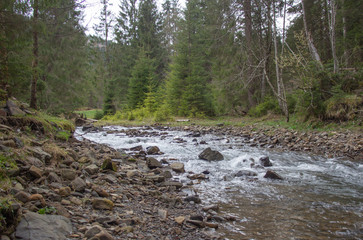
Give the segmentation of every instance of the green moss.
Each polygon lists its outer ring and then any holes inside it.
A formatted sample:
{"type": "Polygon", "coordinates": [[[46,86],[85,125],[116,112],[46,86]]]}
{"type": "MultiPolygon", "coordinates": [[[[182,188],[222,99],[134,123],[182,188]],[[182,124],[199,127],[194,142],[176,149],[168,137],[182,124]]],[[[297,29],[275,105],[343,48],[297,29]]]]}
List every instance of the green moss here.
{"type": "Polygon", "coordinates": [[[55,138],[63,141],[68,141],[68,140],[71,136],[72,134],[68,131],[58,131],[55,136],[55,138]]]}

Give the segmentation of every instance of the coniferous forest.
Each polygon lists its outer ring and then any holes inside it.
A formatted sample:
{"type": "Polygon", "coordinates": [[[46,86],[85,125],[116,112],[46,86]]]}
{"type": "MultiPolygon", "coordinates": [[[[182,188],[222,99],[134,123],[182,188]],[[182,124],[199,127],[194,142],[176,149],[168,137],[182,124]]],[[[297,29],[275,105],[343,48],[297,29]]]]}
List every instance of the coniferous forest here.
{"type": "Polygon", "coordinates": [[[311,118],[340,121],[357,119],[362,117],[363,61],[363,1],[350,0],[188,0],[184,9],[177,0],[164,0],[160,8],[155,0],[119,0],[120,11],[116,14],[111,13],[109,0],[100,0],[101,8],[99,23],[94,27],[95,35],[88,36],[82,22],[87,1],[73,0],[3,0],[0,5],[0,92],[2,101],[12,96],[30,104],[31,108],[44,110],[54,113],[70,112],[83,107],[103,109],[103,114],[127,120],[150,118],[160,121],[166,120],[173,116],[200,117],[219,116],[240,116],[248,114],[257,117],[270,113],[285,115],[287,121],[293,114],[305,120],[311,118]]]}

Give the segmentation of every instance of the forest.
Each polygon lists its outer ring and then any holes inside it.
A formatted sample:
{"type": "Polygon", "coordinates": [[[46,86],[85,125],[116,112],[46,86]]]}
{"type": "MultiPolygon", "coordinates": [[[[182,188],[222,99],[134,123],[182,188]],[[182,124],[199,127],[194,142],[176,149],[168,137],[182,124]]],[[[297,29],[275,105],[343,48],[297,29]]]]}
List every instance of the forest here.
{"type": "Polygon", "coordinates": [[[231,116],[243,116],[247,114],[254,117],[260,117],[270,113],[283,115],[288,121],[291,116],[298,116],[305,121],[312,118],[322,120],[344,121],[362,118],[363,60],[363,2],[353,0],[187,0],[184,9],[177,0],[164,0],[159,9],[155,0],[119,0],[120,11],[116,15],[111,12],[112,6],[108,0],[100,0],[102,7],[98,24],[93,27],[96,35],[88,36],[82,23],[87,1],[71,0],[1,0],[0,7],[0,96],[2,102],[11,97],[29,103],[30,107],[57,114],[71,112],[79,108],[103,109],[98,117],[132,120],[150,118],[163,122],[174,116],[196,117],[231,116]]]}

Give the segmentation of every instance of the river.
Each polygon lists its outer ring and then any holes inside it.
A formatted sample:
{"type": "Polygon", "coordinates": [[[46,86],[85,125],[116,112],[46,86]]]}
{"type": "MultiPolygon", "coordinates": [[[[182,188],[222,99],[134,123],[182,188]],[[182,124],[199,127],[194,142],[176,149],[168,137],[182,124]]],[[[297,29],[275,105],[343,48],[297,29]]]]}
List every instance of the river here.
{"type": "Polygon", "coordinates": [[[78,139],[84,138],[119,149],[127,150],[138,145],[142,145],[144,149],[149,146],[158,146],[165,155],[153,156],[159,160],[164,159],[172,159],[184,163],[186,173],[173,177],[186,184],[192,180],[187,179],[188,172],[199,173],[209,170],[208,180],[198,182],[194,179],[194,186],[204,205],[213,203],[220,205],[220,214],[227,214],[237,217],[236,221],[223,224],[217,231],[223,234],[225,239],[363,239],[363,163],[334,158],[329,159],[297,152],[283,152],[270,149],[264,149],[246,146],[241,138],[224,136],[191,134],[185,131],[171,131],[166,128],[153,129],[149,127],[131,128],[141,134],[129,137],[126,133],[130,128],[111,126],[102,131],[88,133],[82,132],[81,128],[77,128],[76,135],[78,139]],[[224,155],[224,161],[210,162],[198,159],[198,154],[208,147],[217,150],[224,155]],[[281,175],[285,180],[272,180],[264,178],[267,169],[259,166],[259,157],[268,156],[274,166],[267,168],[281,175]],[[254,172],[257,176],[249,176],[235,177],[236,173],[241,170],[254,172]]]}

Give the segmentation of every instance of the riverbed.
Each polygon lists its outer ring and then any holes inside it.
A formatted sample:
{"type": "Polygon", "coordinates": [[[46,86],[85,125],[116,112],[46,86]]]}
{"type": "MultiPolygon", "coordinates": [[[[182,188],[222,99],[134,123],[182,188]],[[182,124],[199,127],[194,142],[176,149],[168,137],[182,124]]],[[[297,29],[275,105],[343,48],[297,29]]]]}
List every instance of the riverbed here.
{"type": "Polygon", "coordinates": [[[159,160],[163,159],[169,162],[182,162],[185,166],[186,174],[175,174],[174,178],[189,186],[193,184],[193,194],[197,193],[202,200],[202,205],[212,204],[219,204],[221,213],[235,217],[237,220],[230,223],[225,221],[218,230],[227,239],[363,239],[363,164],[340,158],[330,158],[298,152],[285,151],[247,146],[242,137],[194,133],[186,131],[172,131],[164,127],[154,128],[149,127],[133,128],[128,128],[116,126],[110,126],[94,132],[83,132],[79,127],[75,135],[80,139],[85,138],[98,143],[108,145],[113,148],[128,152],[130,148],[141,145],[145,149],[149,146],[158,146],[164,154],[152,156],[159,160]],[[208,147],[220,152],[225,157],[223,161],[211,162],[198,159],[198,154],[208,147]],[[273,171],[280,175],[285,180],[273,180],[264,178],[267,170],[273,171]],[[273,166],[267,168],[260,165],[259,158],[268,156],[273,166]],[[206,180],[189,180],[188,175],[205,173],[206,180]],[[242,171],[253,173],[249,176],[237,173],[242,171]]]}

